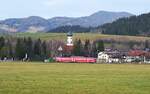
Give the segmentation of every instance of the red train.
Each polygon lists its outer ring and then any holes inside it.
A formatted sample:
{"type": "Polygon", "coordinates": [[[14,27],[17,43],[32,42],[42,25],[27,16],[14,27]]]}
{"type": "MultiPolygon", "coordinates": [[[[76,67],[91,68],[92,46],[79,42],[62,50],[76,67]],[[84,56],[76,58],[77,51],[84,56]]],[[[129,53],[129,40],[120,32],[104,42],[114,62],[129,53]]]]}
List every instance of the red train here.
{"type": "Polygon", "coordinates": [[[57,57],[56,56],[55,61],[59,62],[70,63],[70,62],[73,63],[96,63],[96,58],[88,57],[57,57]]]}

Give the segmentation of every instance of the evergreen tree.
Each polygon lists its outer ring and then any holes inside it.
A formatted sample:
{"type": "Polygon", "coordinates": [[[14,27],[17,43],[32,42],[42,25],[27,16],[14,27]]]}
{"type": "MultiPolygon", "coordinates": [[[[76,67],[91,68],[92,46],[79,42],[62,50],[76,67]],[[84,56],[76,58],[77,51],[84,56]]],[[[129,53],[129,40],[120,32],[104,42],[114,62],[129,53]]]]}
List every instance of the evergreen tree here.
{"type": "Polygon", "coordinates": [[[100,52],[104,51],[104,42],[102,40],[98,40],[98,41],[93,42],[92,47],[92,56],[97,57],[98,52],[100,52]]]}
{"type": "Polygon", "coordinates": [[[5,46],[5,41],[4,37],[0,37],[0,51],[2,47],[3,49],[4,44],[5,46]]]}
{"type": "Polygon", "coordinates": [[[91,45],[89,40],[87,40],[85,41],[84,50],[84,56],[90,56],[90,49],[91,45]]]}
{"type": "Polygon", "coordinates": [[[6,50],[5,48],[6,56],[7,57],[11,58],[14,57],[13,52],[13,48],[11,42],[12,41],[8,39],[6,43],[5,42],[5,46],[6,50]]]}
{"type": "Polygon", "coordinates": [[[104,42],[101,40],[97,42],[97,50],[100,52],[104,51],[104,42]]]}
{"type": "Polygon", "coordinates": [[[5,44],[5,40],[4,37],[0,37],[0,58],[4,57],[3,56],[3,48],[5,44]]]}
{"type": "Polygon", "coordinates": [[[16,58],[19,59],[19,60],[24,58],[26,53],[24,45],[24,40],[20,38],[17,39],[16,50],[15,49],[16,53],[16,58]]]}
{"type": "Polygon", "coordinates": [[[45,41],[43,42],[42,43],[42,47],[41,45],[42,49],[42,56],[47,57],[47,48],[46,41],[45,41]]]}
{"type": "Polygon", "coordinates": [[[9,55],[10,58],[14,58],[13,49],[13,47],[10,41],[8,41],[8,43],[9,55]]]}
{"type": "Polygon", "coordinates": [[[31,38],[32,37],[29,37],[26,42],[26,52],[28,56],[28,59],[32,59],[33,55],[33,42],[31,38]]]}
{"type": "Polygon", "coordinates": [[[150,46],[149,45],[149,41],[147,39],[145,42],[145,49],[149,48],[150,46]]]}
{"type": "Polygon", "coordinates": [[[97,49],[97,45],[96,42],[93,42],[92,47],[92,53],[91,53],[93,57],[97,57],[97,53],[98,53],[97,49]]]}
{"type": "Polygon", "coordinates": [[[73,53],[75,56],[82,56],[83,54],[83,46],[81,40],[79,40],[81,39],[77,40],[74,42],[74,46],[73,53]]]}
{"type": "Polygon", "coordinates": [[[39,39],[35,42],[34,47],[34,55],[41,56],[41,52],[42,54],[41,49],[42,51],[41,46],[41,40],[39,39]]]}

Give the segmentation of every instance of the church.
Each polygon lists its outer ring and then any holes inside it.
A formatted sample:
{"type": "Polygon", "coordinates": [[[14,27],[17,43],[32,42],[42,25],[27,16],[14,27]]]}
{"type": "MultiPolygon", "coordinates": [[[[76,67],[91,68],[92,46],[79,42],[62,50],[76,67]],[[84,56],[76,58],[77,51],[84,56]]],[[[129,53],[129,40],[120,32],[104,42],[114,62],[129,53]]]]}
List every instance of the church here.
{"type": "Polygon", "coordinates": [[[55,61],[58,62],[64,63],[62,62],[69,63],[71,62],[76,63],[95,63],[96,62],[96,58],[88,57],[77,56],[73,56],[73,51],[74,47],[73,40],[73,33],[72,32],[68,32],[67,34],[67,38],[66,43],[63,47],[64,48],[59,48],[59,49],[61,52],[63,54],[57,57],[55,57],[55,61]]]}
{"type": "Polygon", "coordinates": [[[73,33],[72,32],[68,32],[67,34],[67,38],[65,39],[67,39],[65,43],[65,45],[59,47],[58,50],[58,51],[62,54],[58,56],[64,56],[69,57],[67,56],[72,56],[73,48],[74,47],[73,40],[73,33]]]}
{"type": "Polygon", "coordinates": [[[65,47],[65,52],[67,56],[71,56],[73,51],[74,44],[73,43],[73,33],[72,32],[68,32],[67,35],[67,41],[65,47]]]}

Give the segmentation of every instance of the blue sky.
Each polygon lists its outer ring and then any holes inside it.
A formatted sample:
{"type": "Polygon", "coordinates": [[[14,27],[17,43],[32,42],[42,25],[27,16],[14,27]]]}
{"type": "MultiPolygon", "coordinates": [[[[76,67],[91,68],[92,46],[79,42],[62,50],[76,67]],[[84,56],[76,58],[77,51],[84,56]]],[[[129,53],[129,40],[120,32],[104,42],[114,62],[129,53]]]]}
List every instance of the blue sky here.
{"type": "Polygon", "coordinates": [[[64,16],[75,17],[86,16],[98,11],[102,10],[109,11],[124,11],[132,13],[138,15],[144,13],[150,12],[150,0],[0,0],[0,19],[13,18],[18,18],[32,16],[40,16],[46,18],[50,18],[56,16],[64,16]]]}

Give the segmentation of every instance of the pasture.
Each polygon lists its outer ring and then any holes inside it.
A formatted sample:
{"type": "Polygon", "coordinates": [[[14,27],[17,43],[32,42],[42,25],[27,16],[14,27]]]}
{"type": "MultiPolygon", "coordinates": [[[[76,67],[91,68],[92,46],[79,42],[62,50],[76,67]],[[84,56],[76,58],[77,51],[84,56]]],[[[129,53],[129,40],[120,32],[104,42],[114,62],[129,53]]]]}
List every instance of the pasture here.
{"type": "Polygon", "coordinates": [[[16,62],[18,63],[0,63],[0,94],[149,94],[150,92],[150,65],[144,65],[124,64],[73,64],[49,63],[49,64],[37,62],[27,63],[22,63],[16,62]]]}
{"type": "MultiPolygon", "coordinates": [[[[96,33],[74,33],[74,34],[73,38],[75,39],[79,39],[84,40],[88,39],[92,41],[92,40],[101,39],[108,39],[113,40],[111,39],[118,41],[131,41],[144,42],[145,40],[149,40],[150,38],[148,37],[133,36],[129,36],[113,35],[108,35],[96,33]]],[[[15,33],[14,36],[17,37],[15,36],[20,37],[28,37],[37,38],[35,39],[39,38],[43,40],[59,40],[66,41],[66,33],[15,33]]]]}

